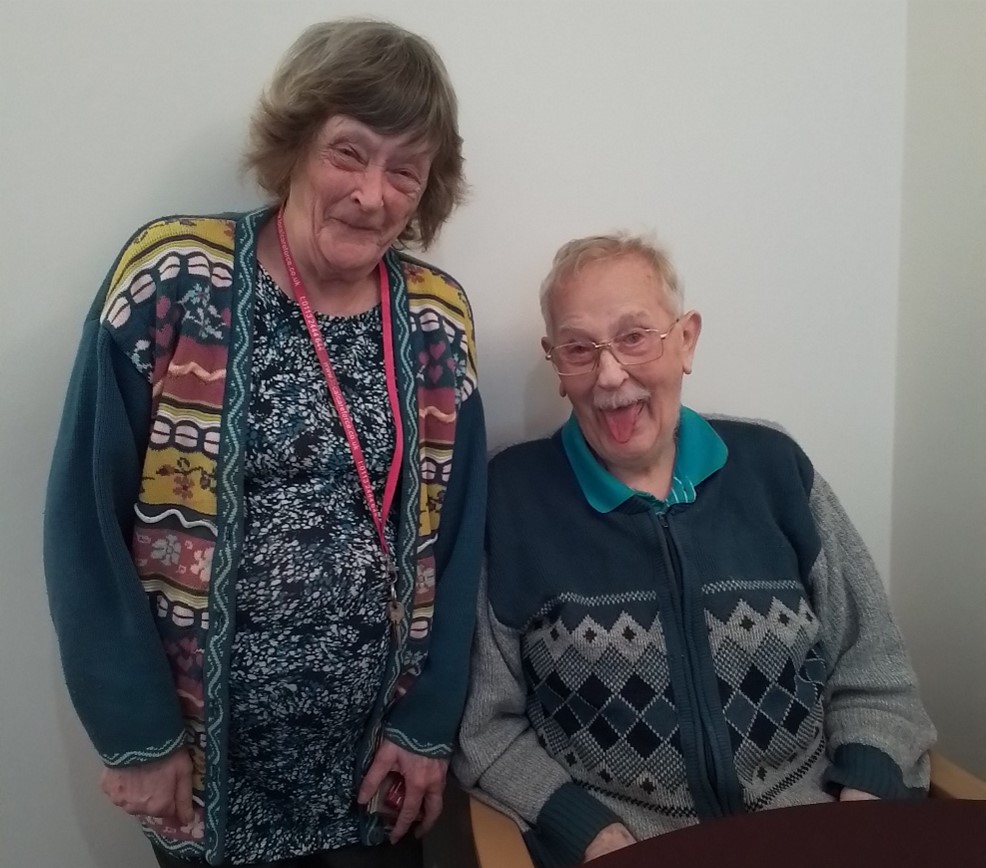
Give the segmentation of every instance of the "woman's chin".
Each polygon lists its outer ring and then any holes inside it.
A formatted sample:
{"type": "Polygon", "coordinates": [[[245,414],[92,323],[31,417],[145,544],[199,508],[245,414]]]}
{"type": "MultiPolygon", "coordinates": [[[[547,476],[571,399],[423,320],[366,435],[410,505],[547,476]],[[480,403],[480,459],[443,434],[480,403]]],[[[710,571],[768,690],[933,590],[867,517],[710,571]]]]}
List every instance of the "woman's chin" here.
{"type": "Polygon", "coordinates": [[[381,248],[378,244],[367,241],[354,243],[347,239],[328,244],[320,244],[320,250],[323,260],[330,270],[341,275],[355,275],[359,277],[364,276],[375,268],[385,253],[386,247],[381,248]]]}

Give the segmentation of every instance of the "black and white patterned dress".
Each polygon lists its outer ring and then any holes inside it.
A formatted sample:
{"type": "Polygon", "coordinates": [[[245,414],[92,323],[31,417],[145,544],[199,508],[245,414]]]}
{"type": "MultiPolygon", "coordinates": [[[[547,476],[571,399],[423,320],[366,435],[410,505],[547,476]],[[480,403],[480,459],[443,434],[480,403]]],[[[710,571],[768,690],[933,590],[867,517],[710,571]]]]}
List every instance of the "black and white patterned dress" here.
{"type": "MultiPolygon", "coordinates": [[[[256,301],[245,488],[247,512],[243,558],[236,581],[235,630],[231,657],[229,766],[230,808],[225,857],[232,862],[269,861],[357,843],[355,750],[379,691],[389,638],[386,614],[387,586],[378,537],[355,472],[353,460],[298,307],[261,268],[256,301]]],[[[383,362],[380,306],[347,318],[315,314],[359,437],[379,505],[394,448],[395,428],[387,397],[383,362]]],[[[389,546],[396,544],[394,509],[386,529],[389,546]]]]}

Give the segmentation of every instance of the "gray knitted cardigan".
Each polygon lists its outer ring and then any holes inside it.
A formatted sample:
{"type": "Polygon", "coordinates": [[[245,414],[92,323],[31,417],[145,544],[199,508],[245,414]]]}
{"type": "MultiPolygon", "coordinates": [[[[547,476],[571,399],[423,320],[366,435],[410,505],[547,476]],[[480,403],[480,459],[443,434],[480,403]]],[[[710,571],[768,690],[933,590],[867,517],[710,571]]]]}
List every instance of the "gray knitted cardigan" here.
{"type": "Polygon", "coordinates": [[[579,864],[587,844],[608,824],[622,821],[638,840],[721,815],[833,799],[841,787],[854,787],[888,799],[924,795],[934,730],[919,700],[916,681],[871,558],[835,496],[797,445],[782,432],[755,423],[709,420],[730,451],[726,465],[698,486],[695,502],[664,509],[639,496],[607,514],[588,506],[558,436],[509,448],[490,462],[486,581],[480,595],[470,692],[453,767],[462,784],[517,819],[536,863],[547,868],[579,864]]]}

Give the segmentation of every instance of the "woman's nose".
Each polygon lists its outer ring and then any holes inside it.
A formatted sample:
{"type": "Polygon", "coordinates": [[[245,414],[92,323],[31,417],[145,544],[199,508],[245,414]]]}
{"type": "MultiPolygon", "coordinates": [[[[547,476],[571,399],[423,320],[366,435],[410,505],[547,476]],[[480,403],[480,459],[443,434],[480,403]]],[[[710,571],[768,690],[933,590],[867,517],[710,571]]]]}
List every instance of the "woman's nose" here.
{"type": "Polygon", "coordinates": [[[385,181],[385,172],[381,166],[370,163],[365,167],[353,192],[353,198],[362,209],[368,211],[374,210],[382,206],[385,181]]]}

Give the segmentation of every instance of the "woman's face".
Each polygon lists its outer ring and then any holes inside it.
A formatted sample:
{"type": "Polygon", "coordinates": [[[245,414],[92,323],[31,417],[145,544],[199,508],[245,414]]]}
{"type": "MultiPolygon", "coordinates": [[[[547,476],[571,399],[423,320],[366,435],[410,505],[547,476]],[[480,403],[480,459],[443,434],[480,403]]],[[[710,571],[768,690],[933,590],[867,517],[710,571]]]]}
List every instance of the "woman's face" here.
{"type": "Polygon", "coordinates": [[[369,274],[410,221],[426,188],[433,155],[431,148],[424,142],[412,142],[409,135],[383,135],[353,118],[337,115],[326,121],[292,178],[286,210],[292,229],[292,245],[301,244],[318,272],[325,277],[356,281],[369,274]]]}

